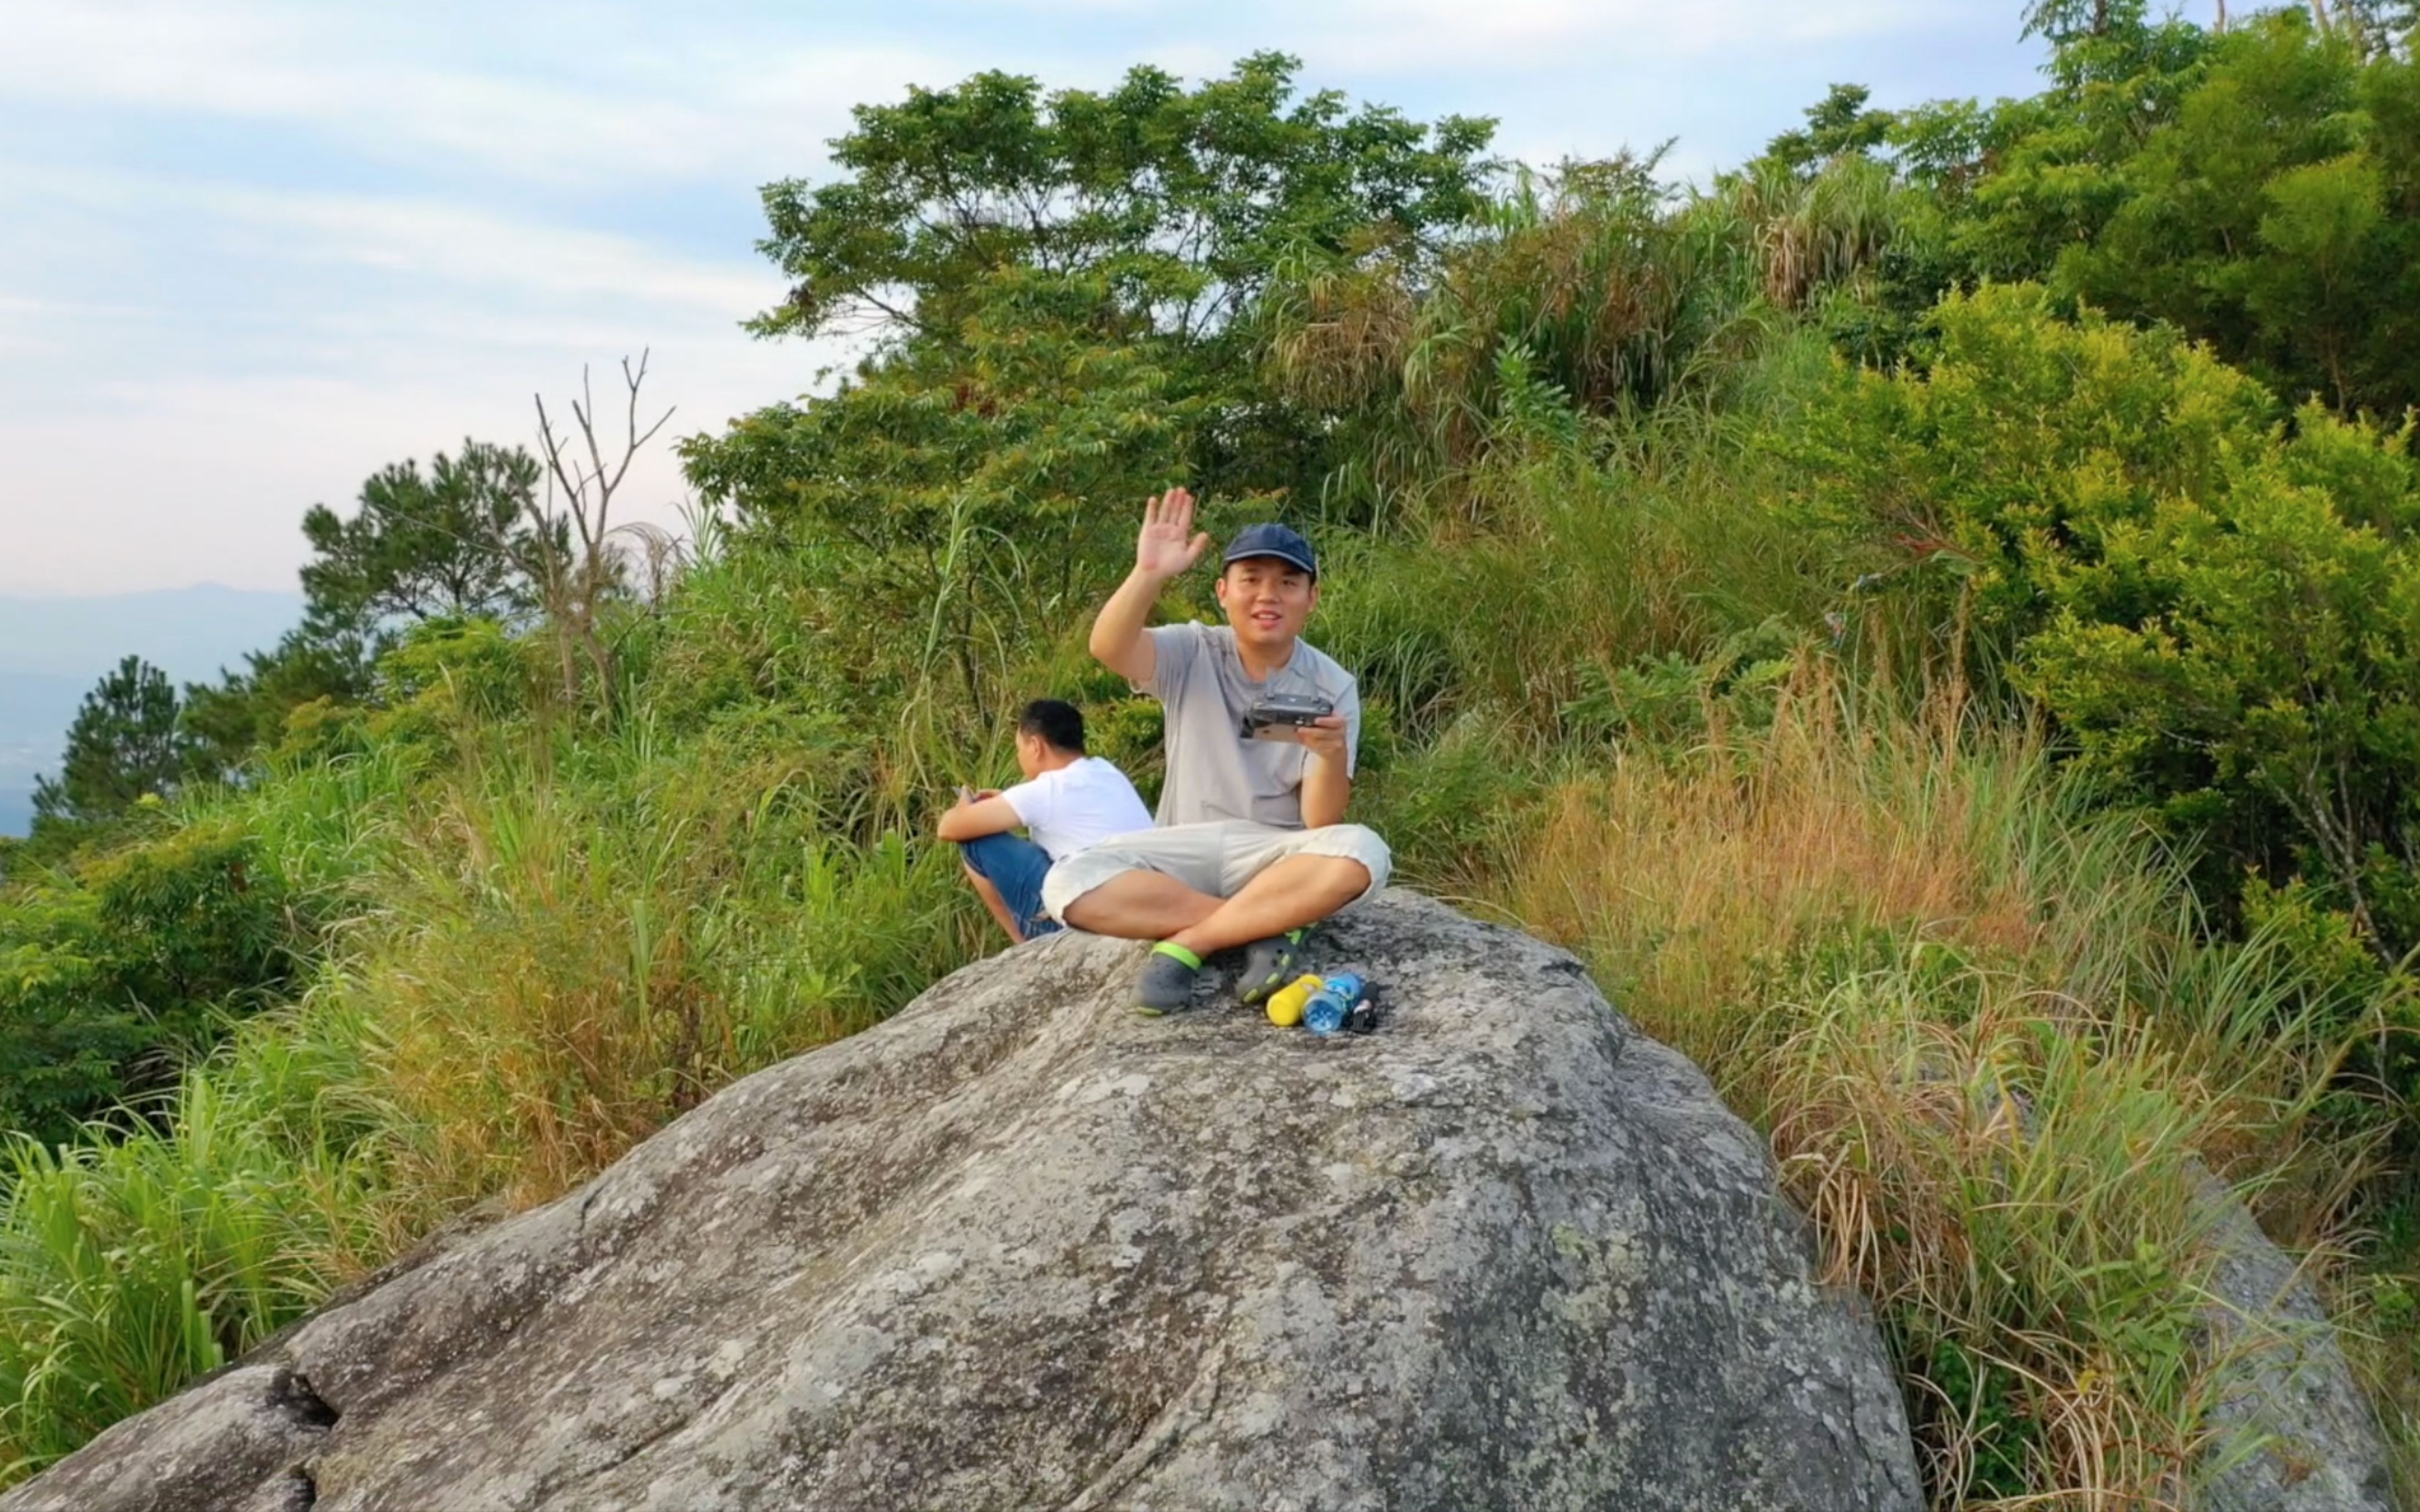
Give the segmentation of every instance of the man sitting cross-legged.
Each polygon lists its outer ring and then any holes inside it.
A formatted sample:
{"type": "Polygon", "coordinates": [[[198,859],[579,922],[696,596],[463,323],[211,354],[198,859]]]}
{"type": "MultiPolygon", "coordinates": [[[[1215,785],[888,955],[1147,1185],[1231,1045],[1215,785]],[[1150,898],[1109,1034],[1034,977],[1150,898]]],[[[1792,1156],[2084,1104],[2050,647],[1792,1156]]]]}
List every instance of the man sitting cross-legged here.
{"type": "Polygon", "coordinates": [[[1044,883],[1044,903],[1054,918],[1093,933],[1157,941],[1136,987],[1139,1010],[1156,1014],[1187,1006],[1202,960],[1218,949],[1247,948],[1238,991],[1248,1004],[1262,1001],[1294,975],[1307,927],[1377,889],[1388,877],[1389,850],[1373,830],[1344,823],[1360,719],[1354,677],[1298,636],[1318,600],[1317,563],[1307,541],[1282,525],[1252,525],[1230,543],[1215,590],[1229,625],[1145,625],[1164,586],[1204,556],[1210,537],[1192,533],[1193,498],[1179,487],[1148,503],[1133,570],[1097,616],[1089,643],[1094,656],[1164,704],[1166,771],[1156,830],[1118,838],[1054,864],[1044,883]],[[1249,737],[1241,729],[1248,710],[1273,694],[1315,696],[1334,711],[1310,726],[1249,737]]]}
{"type": "Polygon", "coordinates": [[[1003,792],[966,793],[938,822],[939,838],[959,843],[968,876],[994,918],[1016,943],[1060,927],[1043,913],[1042,882],[1051,864],[1101,841],[1151,826],[1152,817],[1123,771],[1106,760],[1087,755],[1082,714],[1067,702],[1045,699],[1029,702],[1020,714],[1015,738],[1017,765],[1026,780],[1003,792]],[[1010,833],[1026,827],[1030,841],[1010,833]]]}

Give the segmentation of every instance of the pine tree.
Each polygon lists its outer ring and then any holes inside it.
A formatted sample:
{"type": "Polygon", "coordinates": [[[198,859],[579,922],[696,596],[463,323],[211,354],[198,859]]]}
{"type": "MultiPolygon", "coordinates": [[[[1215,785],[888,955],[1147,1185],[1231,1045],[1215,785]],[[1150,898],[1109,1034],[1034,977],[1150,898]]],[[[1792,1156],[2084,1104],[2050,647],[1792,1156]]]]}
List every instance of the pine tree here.
{"type": "Polygon", "coordinates": [[[90,822],[122,813],[147,794],[168,795],[187,773],[190,743],[179,730],[179,700],[164,671],[130,654],[86,695],[70,729],[58,779],[38,779],[34,802],[37,820],[90,822]]]}

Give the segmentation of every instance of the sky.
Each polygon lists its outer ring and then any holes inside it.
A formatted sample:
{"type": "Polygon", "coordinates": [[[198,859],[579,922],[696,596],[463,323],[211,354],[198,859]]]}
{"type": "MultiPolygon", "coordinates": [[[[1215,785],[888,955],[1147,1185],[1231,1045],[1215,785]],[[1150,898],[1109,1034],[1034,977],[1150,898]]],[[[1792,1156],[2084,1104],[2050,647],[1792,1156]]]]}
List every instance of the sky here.
{"type": "MultiPolygon", "coordinates": [[[[847,129],[849,107],[1001,68],[1060,85],[1106,86],[1137,62],[1202,79],[1263,48],[1298,54],[1306,82],[1431,118],[1454,112],[1497,116],[1501,152],[1536,162],[1676,142],[1667,166],[1696,177],[1751,154],[1838,81],[1868,84],[1882,106],[2036,89],[2040,45],[2020,39],[2017,0],[986,0],[665,5],[241,0],[0,0],[0,594],[94,594],[210,583],[289,589],[304,553],[298,520],[315,501],[346,508],[373,470],[477,440],[530,442],[535,393],[560,406],[589,368],[605,393],[624,357],[650,350],[649,400],[675,410],[667,436],[693,433],[812,388],[830,351],[750,338],[738,323],[781,297],[781,278],[756,253],[763,183],[828,175],[825,143],[847,129]]],[[[675,457],[659,443],[623,494],[634,516],[675,524],[685,498],[675,457]]]]}

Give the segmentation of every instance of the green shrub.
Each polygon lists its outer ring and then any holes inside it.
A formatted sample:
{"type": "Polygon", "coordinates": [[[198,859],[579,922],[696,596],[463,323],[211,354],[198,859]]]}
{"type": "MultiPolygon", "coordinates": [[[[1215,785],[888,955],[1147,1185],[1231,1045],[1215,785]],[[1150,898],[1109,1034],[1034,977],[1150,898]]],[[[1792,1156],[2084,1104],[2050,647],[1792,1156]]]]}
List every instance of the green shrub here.
{"type": "Polygon", "coordinates": [[[375,682],[380,708],[368,720],[368,731],[377,737],[441,743],[451,733],[479,721],[501,719],[530,706],[543,648],[538,638],[520,638],[494,619],[430,619],[414,625],[377,663],[375,682]]]}
{"type": "Polygon", "coordinates": [[[120,1100],[133,1061],[155,1042],[149,1027],[132,1003],[113,998],[107,962],[101,956],[94,899],[81,888],[18,887],[0,904],[0,1119],[46,1142],[70,1138],[78,1122],[120,1100]]]}
{"type": "Polygon", "coordinates": [[[223,820],[194,824],[84,863],[80,874],[24,884],[0,896],[0,1119],[45,1143],[69,1139],[81,1122],[170,1086],[183,1058],[219,1034],[227,1015],[253,1011],[286,990],[315,933],[274,860],[239,825],[223,820]]]}
{"type": "Polygon", "coordinates": [[[1694,658],[1673,651],[1616,668],[1590,661],[1579,669],[1580,692],[1559,710],[1566,740],[1584,747],[1621,740],[1650,748],[1675,748],[1694,745],[1714,722],[1760,728],[1771,719],[1779,689],[1799,665],[1794,639],[1777,617],[1726,638],[1704,656],[1694,658]]]}
{"type": "Polygon", "coordinates": [[[1377,829],[1393,852],[1398,882],[1451,897],[1477,896],[1525,808],[1544,785],[1540,761],[1523,746],[1502,711],[1477,708],[1465,712],[1435,744],[1392,754],[1357,785],[1353,817],[1377,829]]]}
{"type": "Polygon", "coordinates": [[[2204,886],[2224,903],[2245,866],[2283,878],[2298,869],[2389,955],[2420,941],[2410,841],[2420,780],[2420,561],[2405,527],[2420,509],[2420,483],[2402,438],[2366,431],[2305,409],[2288,436],[2261,387],[2170,332],[2057,317],[2042,289],[2010,285],[1947,301],[1937,313],[1941,341],[1928,370],[1845,378],[1809,419],[1802,455],[1813,465],[1800,511],[1864,539],[1955,636],[1963,666],[2008,669],[2007,683],[2055,716],[2086,768],[2155,805],[2172,833],[2204,846],[2204,886]]]}

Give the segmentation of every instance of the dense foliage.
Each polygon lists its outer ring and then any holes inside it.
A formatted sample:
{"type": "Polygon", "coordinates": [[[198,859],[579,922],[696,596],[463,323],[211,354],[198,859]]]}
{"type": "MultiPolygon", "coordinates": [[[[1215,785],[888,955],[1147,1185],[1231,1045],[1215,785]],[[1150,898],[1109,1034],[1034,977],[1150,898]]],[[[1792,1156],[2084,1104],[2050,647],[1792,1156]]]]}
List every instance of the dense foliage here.
{"type": "Polygon", "coordinates": [[[2300,8],[2260,14],[2222,34],[2153,13],[2141,0],[2114,0],[2089,8],[2046,7],[2044,27],[2058,42],[2044,94],[1983,111],[1964,102],[1907,112],[1890,129],[1903,167],[1938,195],[1934,223],[1909,260],[1918,281],[2040,278],[2064,297],[2129,319],[2166,321],[2268,383],[2290,405],[2314,395],[2341,414],[2397,415],[2420,399],[2420,67],[2407,44],[2409,18],[2353,15],[2325,33],[2300,8]]]}
{"type": "MultiPolygon", "coordinates": [[[[354,517],[314,512],[306,631],[158,721],[139,675],[98,715],[207,752],[169,781],[126,739],[112,819],[46,851],[0,852],[0,1114],[25,1134],[0,1190],[0,1463],[21,1473],[228,1358],[448,1220],[559,1195],[735,1075],[871,1024],[985,945],[983,917],[925,826],[950,783],[1002,775],[1002,715],[1040,693],[1083,702],[1100,748],[1152,783],[1158,716],[1080,653],[1089,605],[1125,560],[1137,499],[1171,479],[1214,493],[1207,524],[1280,514],[1316,528],[1327,569],[1314,639],[1361,676],[1367,726],[1355,812],[1388,834],[1405,878],[1570,943],[1646,1028],[1686,1048],[1772,1141],[1836,1275],[1870,1295],[1901,1369],[1938,1506],[2173,1502],[2214,1453],[2195,1314],[2209,1269],[2191,1198],[2205,1168],[2238,1185],[2279,1238],[2312,1250],[2407,1459],[2420,1444],[2420,1207],[2411,1197],[2420,893],[2415,434],[2412,62],[2379,8],[2203,30],[2118,0],[2037,7],[2054,57],[2040,96],[1891,112],[1841,85],[1757,160],[1690,193],[1641,159],[1499,171],[1482,121],[1419,122],[1296,87],[1291,60],[1262,54],[1197,87],[1145,68],[1102,94],[994,74],[861,111],[826,179],[768,189],[767,251],[796,285],[758,329],[864,339],[837,386],[682,443],[707,513],[675,575],[604,572],[569,626],[526,455],[486,446],[374,474],[354,517]]],[[[1163,611],[1209,612],[1192,582],[1163,611]]]]}
{"type": "Polygon", "coordinates": [[[125,1098],[139,1099],[172,1087],[181,1054],[207,1043],[221,1016],[257,1008],[291,984],[302,926],[275,863],[240,826],[223,819],[193,824],[83,861],[70,886],[22,887],[0,918],[0,1000],[9,1029],[0,1043],[0,1119],[47,1143],[70,1139],[79,1121],[101,1117],[125,1098]]]}
{"type": "Polygon", "coordinates": [[[300,573],[308,606],[308,632],[320,639],[349,636],[378,642],[403,625],[438,618],[511,618],[535,607],[532,581],[547,537],[531,528],[541,474],[538,461],[525,451],[467,440],[456,456],[438,452],[426,477],[411,460],[383,469],[365,482],[355,514],[341,517],[322,503],[306,512],[301,528],[315,555],[300,573]]]}
{"type": "Polygon", "coordinates": [[[1816,406],[1807,432],[1809,515],[1863,537],[1876,555],[1871,592],[1907,590],[1962,627],[1961,653],[1996,668],[2073,737],[2079,761],[2151,801],[2173,834],[2202,845],[2215,888],[2246,867],[2279,878],[2301,871],[2395,957],[2420,941],[2410,852],[2420,786],[2420,706],[2412,702],[2420,607],[2420,483],[2408,429],[2384,431],[2338,421],[2314,405],[2288,429],[2271,392],[2163,328],[2144,332],[2094,316],[2059,320],[2040,287],[2009,285],[1945,301],[1924,368],[1846,377],[1816,406]]]}
{"type": "Polygon", "coordinates": [[[1163,69],[1139,67],[1108,94],[1070,88],[1044,96],[1031,78],[985,72],[950,90],[911,89],[904,103],[858,107],[855,130],[833,145],[838,178],[819,186],[786,179],[765,192],[770,234],[760,246],[796,283],[790,301],[757,319],[766,333],[816,333],[875,320],[892,340],[951,340],[986,301],[989,282],[1005,269],[1100,276],[1104,296],[1146,330],[1249,365],[1236,322],[1285,251],[1302,243],[1335,249],[1377,239],[1418,239],[1466,221],[1478,210],[1492,122],[1456,116],[1424,127],[1382,105],[1354,109],[1334,90],[1295,97],[1296,59],[1267,52],[1244,59],[1231,75],[1190,90],[1163,69]]]}

